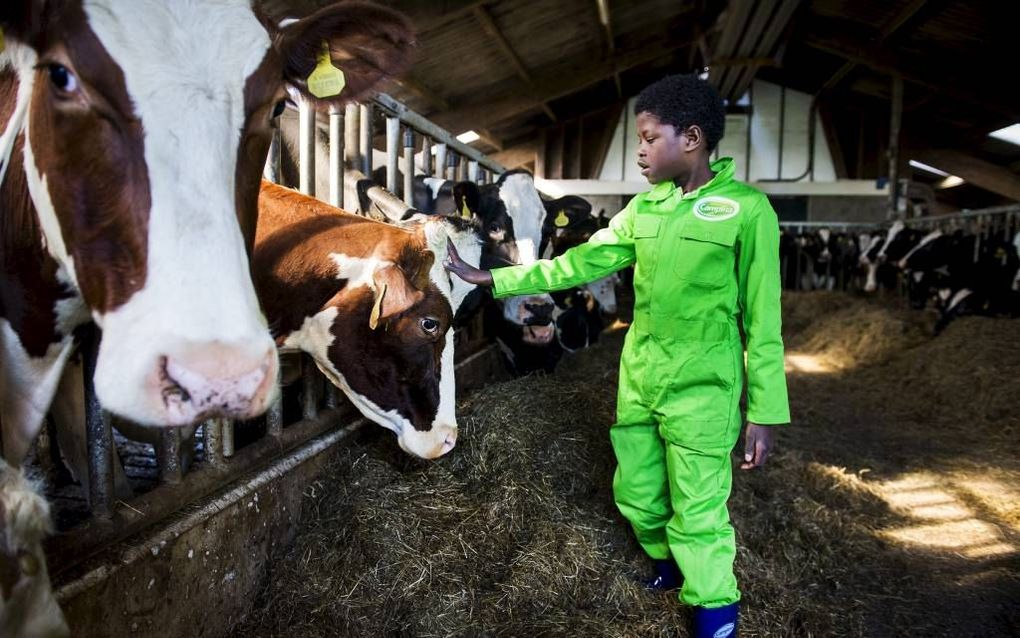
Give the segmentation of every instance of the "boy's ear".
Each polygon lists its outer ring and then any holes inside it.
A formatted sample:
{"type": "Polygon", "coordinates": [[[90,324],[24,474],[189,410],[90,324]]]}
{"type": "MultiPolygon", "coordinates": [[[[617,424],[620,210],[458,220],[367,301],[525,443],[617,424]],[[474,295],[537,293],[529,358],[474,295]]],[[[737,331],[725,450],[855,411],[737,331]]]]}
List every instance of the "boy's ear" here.
{"type": "Polygon", "coordinates": [[[300,91],[303,97],[321,105],[344,103],[361,99],[382,79],[403,72],[409,64],[414,35],[410,21],[400,13],[378,5],[360,2],[342,2],[324,8],[304,18],[281,27],[275,40],[277,50],[282,57],[285,81],[300,91]],[[317,97],[309,93],[308,78],[317,67],[324,43],[328,46],[331,64],[342,72],[345,86],[337,95],[317,97]]]}
{"type": "Polygon", "coordinates": [[[697,125],[690,125],[685,131],[684,140],[684,150],[688,152],[692,152],[697,150],[701,147],[705,145],[705,139],[702,129],[697,125]]]}

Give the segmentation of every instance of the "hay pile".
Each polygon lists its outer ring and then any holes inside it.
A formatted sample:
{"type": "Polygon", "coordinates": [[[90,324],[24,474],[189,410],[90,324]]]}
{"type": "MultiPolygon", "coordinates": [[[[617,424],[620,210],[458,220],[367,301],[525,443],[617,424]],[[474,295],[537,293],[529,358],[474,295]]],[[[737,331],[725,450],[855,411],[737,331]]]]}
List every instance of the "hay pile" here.
{"type": "MultiPolygon", "coordinates": [[[[461,431],[456,451],[435,463],[418,462],[402,454],[386,432],[346,449],[318,482],[308,487],[304,526],[288,553],[269,567],[265,586],[234,636],[687,636],[688,615],[672,595],[646,593],[637,582],[650,567],[611,500],[613,461],[607,430],[613,419],[617,365],[623,332],[609,333],[598,346],[565,359],[556,375],[521,379],[487,387],[459,405],[461,431]]],[[[960,635],[955,622],[968,623],[916,556],[888,544],[878,531],[901,521],[880,496],[867,469],[892,472],[923,435],[920,430],[891,423],[904,418],[932,430],[931,415],[919,406],[934,394],[970,393],[984,404],[982,435],[994,421],[1015,440],[1015,424],[1004,427],[999,411],[1020,392],[1020,355],[1015,323],[976,319],[956,322],[936,341],[924,342],[903,314],[837,294],[787,301],[787,326],[802,331],[788,335],[797,346],[878,363],[813,377],[790,376],[795,426],[785,430],[767,472],[736,473],[730,507],[738,535],[737,574],[744,594],[742,636],[891,636],[912,625],[917,635],[960,635]],[[876,387],[892,396],[909,392],[930,395],[882,420],[876,387]],[[866,332],[909,326],[880,341],[868,341],[866,332]],[[883,437],[891,432],[898,437],[892,447],[883,437]],[[1012,360],[1003,367],[999,353],[1012,360]]],[[[974,590],[978,599],[996,601],[1014,591],[997,580],[974,590]]],[[[1000,630],[1016,620],[978,608],[964,607],[1000,630]]],[[[925,463],[924,455],[913,454],[912,463],[925,463]]]]}

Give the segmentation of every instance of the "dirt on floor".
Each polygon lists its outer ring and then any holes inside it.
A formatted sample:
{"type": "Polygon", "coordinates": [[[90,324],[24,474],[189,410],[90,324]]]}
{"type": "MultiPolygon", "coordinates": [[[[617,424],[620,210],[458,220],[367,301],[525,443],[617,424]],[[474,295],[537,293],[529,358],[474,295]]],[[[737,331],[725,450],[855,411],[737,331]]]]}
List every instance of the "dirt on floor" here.
{"type": "MultiPolygon", "coordinates": [[[[930,316],[898,306],[834,293],[800,293],[783,298],[793,424],[780,431],[777,448],[764,471],[736,472],[730,507],[738,539],[737,574],[743,593],[741,636],[1020,636],[1020,463],[1014,449],[1020,429],[1020,321],[965,317],[933,339],[930,316]]],[[[381,431],[341,453],[327,474],[307,488],[306,519],[292,547],[268,568],[265,586],[234,634],[240,636],[688,636],[689,614],[672,595],[645,592],[638,582],[651,567],[612,503],[613,458],[606,432],[613,420],[618,361],[624,330],[607,331],[599,345],[565,359],[555,375],[520,379],[486,387],[459,404],[461,432],[455,452],[430,464],[402,455],[389,434],[381,431]]]]}

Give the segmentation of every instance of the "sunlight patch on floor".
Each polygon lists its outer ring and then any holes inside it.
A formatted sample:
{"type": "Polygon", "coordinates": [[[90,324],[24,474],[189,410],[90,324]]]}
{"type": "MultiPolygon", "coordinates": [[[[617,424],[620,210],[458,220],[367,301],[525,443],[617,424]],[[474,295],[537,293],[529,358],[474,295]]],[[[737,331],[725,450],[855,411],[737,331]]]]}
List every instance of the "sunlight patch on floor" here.
{"type": "MultiPolygon", "coordinates": [[[[949,551],[973,559],[995,558],[1016,553],[1018,549],[1005,536],[999,527],[979,517],[977,512],[960,497],[956,490],[965,490],[971,495],[970,485],[957,485],[946,477],[920,473],[876,485],[878,495],[886,501],[893,510],[916,521],[915,523],[884,531],[884,537],[901,543],[933,550],[949,551]]],[[[997,483],[991,479],[981,479],[979,483],[997,483]]],[[[1003,490],[1010,490],[1005,486],[999,486],[1003,490]]]]}
{"type": "Polygon", "coordinates": [[[833,372],[836,368],[819,356],[799,353],[787,353],[785,356],[785,370],[788,372],[793,372],[809,374],[818,374],[833,372]]]}

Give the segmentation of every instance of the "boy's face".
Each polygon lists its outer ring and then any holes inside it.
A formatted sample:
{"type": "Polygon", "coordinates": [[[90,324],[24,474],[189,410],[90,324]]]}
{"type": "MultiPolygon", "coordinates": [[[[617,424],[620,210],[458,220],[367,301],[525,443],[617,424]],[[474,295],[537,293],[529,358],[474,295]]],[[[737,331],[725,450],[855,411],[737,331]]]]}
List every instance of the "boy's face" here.
{"type": "Polygon", "coordinates": [[[690,172],[692,159],[691,144],[685,132],[678,132],[674,125],[662,123],[654,114],[644,111],[636,116],[636,125],[639,141],[637,162],[641,169],[641,173],[652,184],[674,179],[679,176],[690,172]]]}

